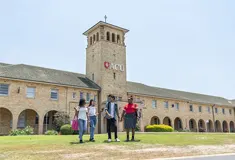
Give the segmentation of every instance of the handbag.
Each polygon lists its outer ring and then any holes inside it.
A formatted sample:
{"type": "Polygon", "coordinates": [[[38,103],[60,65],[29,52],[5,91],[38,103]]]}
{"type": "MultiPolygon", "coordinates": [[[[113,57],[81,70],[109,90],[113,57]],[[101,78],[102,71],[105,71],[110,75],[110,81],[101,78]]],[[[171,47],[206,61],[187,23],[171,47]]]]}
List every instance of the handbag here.
{"type": "Polygon", "coordinates": [[[71,124],[72,126],[72,130],[76,131],[79,130],[79,126],[77,117],[75,116],[71,123],[73,124],[71,124]]]}

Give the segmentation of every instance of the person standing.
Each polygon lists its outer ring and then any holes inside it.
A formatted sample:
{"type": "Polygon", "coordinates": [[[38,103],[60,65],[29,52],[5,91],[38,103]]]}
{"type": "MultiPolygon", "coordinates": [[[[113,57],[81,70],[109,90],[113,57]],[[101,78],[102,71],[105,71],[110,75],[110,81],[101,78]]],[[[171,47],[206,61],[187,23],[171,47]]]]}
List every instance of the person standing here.
{"type": "Polygon", "coordinates": [[[117,116],[119,121],[120,119],[118,110],[118,106],[116,102],[115,104],[115,97],[112,95],[110,95],[110,101],[107,102],[106,105],[105,109],[107,121],[107,125],[108,137],[108,142],[111,142],[112,141],[111,136],[111,128],[115,129],[114,130],[114,133],[116,142],[120,142],[119,138],[118,140],[117,131],[117,120],[116,116],[117,116]]]}
{"type": "Polygon", "coordinates": [[[124,127],[126,130],[126,132],[127,136],[126,141],[129,141],[129,132],[131,128],[132,130],[132,137],[131,141],[134,141],[135,140],[134,135],[135,137],[135,131],[137,120],[138,111],[137,104],[134,104],[133,102],[133,98],[132,97],[128,98],[128,104],[124,107],[121,119],[121,122],[124,116],[124,127]]]}
{"type": "Polygon", "coordinates": [[[96,112],[95,101],[92,99],[91,98],[88,108],[88,114],[90,122],[90,139],[89,141],[95,142],[94,137],[95,127],[96,129],[97,117],[98,113],[96,112]]]}
{"type": "Polygon", "coordinates": [[[87,125],[88,116],[88,112],[86,111],[88,111],[85,105],[86,103],[85,99],[80,99],[79,104],[80,105],[76,108],[75,112],[76,110],[75,114],[78,118],[79,130],[79,135],[80,143],[83,143],[83,136],[86,131],[87,125]]]}

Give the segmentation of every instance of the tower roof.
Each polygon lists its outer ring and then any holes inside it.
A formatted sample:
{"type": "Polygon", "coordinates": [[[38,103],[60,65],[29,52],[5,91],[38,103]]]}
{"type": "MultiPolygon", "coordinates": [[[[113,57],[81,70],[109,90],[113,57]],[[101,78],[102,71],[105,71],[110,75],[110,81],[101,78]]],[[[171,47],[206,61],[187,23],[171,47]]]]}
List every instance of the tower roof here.
{"type": "Polygon", "coordinates": [[[108,23],[103,21],[100,21],[93,26],[83,33],[83,35],[86,35],[87,36],[89,32],[90,32],[98,27],[102,25],[104,26],[108,26],[108,27],[123,31],[125,33],[127,33],[129,30],[115,25],[111,24],[108,23]]]}

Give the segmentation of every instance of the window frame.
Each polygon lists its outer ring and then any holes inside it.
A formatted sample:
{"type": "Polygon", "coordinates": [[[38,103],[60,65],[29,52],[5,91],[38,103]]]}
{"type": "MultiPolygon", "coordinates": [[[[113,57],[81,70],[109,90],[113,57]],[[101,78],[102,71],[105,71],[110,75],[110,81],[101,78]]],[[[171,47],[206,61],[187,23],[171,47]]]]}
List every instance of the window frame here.
{"type": "Polygon", "coordinates": [[[194,104],[190,104],[189,106],[189,110],[190,112],[194,112],[193,105],[194,104]]]}
{"type": "Polygon", "coordinates": [[[168,101],[164,101],[164,107],[165,109],[169,109],[169,102],[168,101]]]}
{"type": "Polygon", "coordinates": [[[198,106],[198,109],[199,113],[202,113],[202,106],[198,106]]]}
{"type": "Polygon", "coordinates": [[[157,108],[157,101],[156,100],[152,100],[152,107],[153,109],[157,108]]]}
{"type": "Polygon", "coordinates": [[[53,100],[58,100],[59,98],[59,90],[57,89],[51,89],[50,95],[50,99],[53,100]],[[55,99],[56,98],[52,98],[52,93],[58,93],[57,94],[57,98],[55,99]],[[56,91],[57,92],[55,92],[55,91],[56,91]]]}
{"type": "MultiPolygon", "coordinates": [[[[0,83],[0,86],[4,85],[8,86],[7,87],[7,94],[0,94],[0,96],[9,96],[9,91],[10,85],[5,83],[0,83]]],[[[0,88],[1,88],[2,87],[0,87],[0,88]]]]}
{"type": "MultiPolygon", "coordinates": [[[[36,96],[36,87],[27,86],[26,91],[26,97],[29,98],[34,99],[36,96]],[[28,96],[28,92],[29,94],[28,89],[34,89],[34,90],[33,94],[34,92],[33,97],[28,96]]],[[[31,92],[30,91],[30,93],[31,93],[31,92]]]]}
{"type": "Polygon", "coordinates": [[[77,95],[77,93],[76,92],[72,92],[72,99],[76,99],[77,95]]]}

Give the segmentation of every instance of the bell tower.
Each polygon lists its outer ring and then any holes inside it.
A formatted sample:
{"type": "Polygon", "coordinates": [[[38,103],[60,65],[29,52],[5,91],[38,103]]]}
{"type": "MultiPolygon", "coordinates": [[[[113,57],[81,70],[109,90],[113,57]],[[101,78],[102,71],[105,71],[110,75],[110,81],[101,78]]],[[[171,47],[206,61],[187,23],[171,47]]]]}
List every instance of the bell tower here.
{"type": "MultiPolygon", "coordinates": [[[[103,108],[107,100],[107,95],[111,94],[117,97],[118,100],[127,99],[127,92],[126,69],[126,54],[125,35],[128,31],[127,29],[107,23],[107,22],[100,21],[82,34],[87,36],[86,61],[86,76],[97,84],[101,87],[101,91],[99,95],[99,105],[100,109],[103,108]]],[[[99,133],[104,129],[99,128],[99,133]]],[[[101,120],[99,120],[99,126],[101,126],[101,120]]]]}

